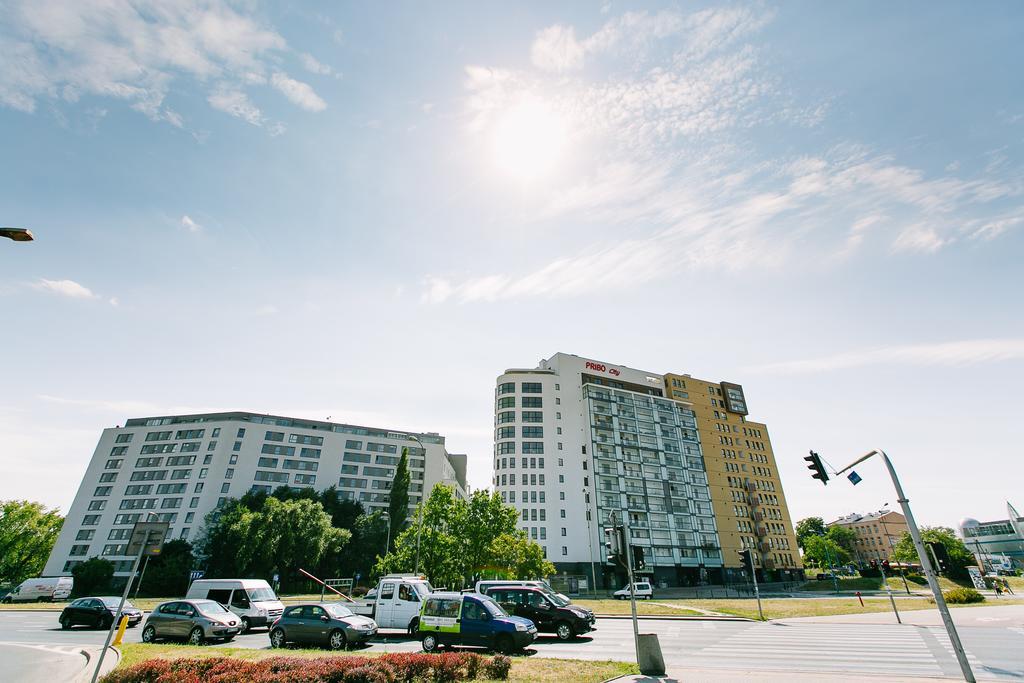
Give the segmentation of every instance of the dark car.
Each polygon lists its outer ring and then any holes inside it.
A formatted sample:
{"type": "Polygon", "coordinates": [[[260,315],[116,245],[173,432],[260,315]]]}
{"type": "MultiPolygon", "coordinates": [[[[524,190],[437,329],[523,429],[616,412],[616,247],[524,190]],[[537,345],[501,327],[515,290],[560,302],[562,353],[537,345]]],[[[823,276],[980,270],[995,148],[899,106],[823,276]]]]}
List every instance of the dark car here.
{"type": "MultiPolygon", "coordinates": [[[[62,629],[67,630],[77,625],[81,625],[99,628],[109,628],[114,620],[121,597],[104,596],[102,597],[88,597],[76,599],[65,607],[62,611],[59,620],[62,629]]],[[[140,623],[143,617],[143,613],[126,600],[122,610],[123,615],[128,617],[128,626],[133,627],[140,623]]]]}
{"type": "Polygon", "coordinates": [[[551,592],[532,587],[519,586],[497,587],[487,587],[487,594],[495,600],[500,606],[511,614],[528,619],[534,623],[539,631],[555,633],[560,640],[567,640],[595,629],[595,619],[592,612],[571,604],[551,592]]]}
{"type": "Polygon", "coordinates": [[[241,631],[240,618],[216,601],[199,599],[172,601],[160,604],[150,613],[142,632],[142,642],[150,643],[159,638],[182,639],[193,645],[199,645],[208,640],[230,641],[241,631]]]}
{"type": "Polygon", "coordinates": [[[314,644],[329,647],[335,650],[344,649],[347,644],[364,642],[375,635],[378,629],[377,623],[368,617],[353,614],[347,607],[334,603],[311,603],[291,606],[272,624],[269,635],[272,647],[278,648],[283,647],[289,642],[314,644]]]}

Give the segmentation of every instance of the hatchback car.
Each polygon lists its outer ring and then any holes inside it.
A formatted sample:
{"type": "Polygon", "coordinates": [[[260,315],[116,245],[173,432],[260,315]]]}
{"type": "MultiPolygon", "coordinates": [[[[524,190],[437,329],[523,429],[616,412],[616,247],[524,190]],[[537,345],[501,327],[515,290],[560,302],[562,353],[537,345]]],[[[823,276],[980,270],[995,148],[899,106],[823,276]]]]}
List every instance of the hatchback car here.
{"type": "MultiPolygon", "coordinates": [[[[76,599],[65,607],[62,611],[59,620],[62,629],[67,630],[76,625],[81,625],[105,629],[110,627],[116,615],[121,598],[112,596],[88,597],[76,599]]],[[[128,617],[128,627],[134,627],[143,619],[143,613],[132,605],[129,601],[125,601],[122,611],[123,615],[128,617]]]]}
{"type": "Polygon", "coordinates": [[[211,600],[182,600],[162,603],[153,610],[147,619],[141,635],[143,642],[150,643],[159,638],[180,639],[186,640],[189,644],[198,645],[210,640],[231,641],[240,631],[239,618],[221,604],[211,600]]]}
{"type": "Polygon", "coordinates": [[[327,646],[334,650],[344,649],[349,643],[362,643],[377,634],[378,624],[371,618],[354,614],[345,606],[335,603],[309,603],[287,607],[281,617],[272,624],[269,635],[271,646],[277,648],[283,647],[288,643],[304,643],[327,646]]]}
{"type": "Polygon", "coordinates": [[[539,631],[555,633],[560,640],[567,640],[594,630],[595,626],[595,619],[592,612],[563,600],[555,593],[533,587],[499,586],[487,588],[487,595],[494,599],[504,610],[519,617],[523,617],[533,622],[539,631]]]}

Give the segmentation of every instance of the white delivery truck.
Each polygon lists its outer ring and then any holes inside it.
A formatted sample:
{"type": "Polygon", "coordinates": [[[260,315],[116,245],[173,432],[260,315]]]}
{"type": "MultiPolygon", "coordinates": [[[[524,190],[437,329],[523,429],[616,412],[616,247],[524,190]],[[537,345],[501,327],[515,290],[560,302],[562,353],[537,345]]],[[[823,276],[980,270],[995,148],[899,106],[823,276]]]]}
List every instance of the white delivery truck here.
{"type": "Polygon", "coordinates": [[[49,577],[47,578],[36,578],[25,580],[1,599],[3,603],[39,601],[37,602],[67,600],[71,594],[73,586],[73,577],[49,577]]]}
{"type": "Polygon", "coordinates": [[[430,584],[423,576],[412,574],[391,574],[381,578],[376,588],[368,592],[364,599],[344,604],[355,614],[371,617],[381,629],[402,629],[415,636],[418,628],[420,609],[424,600],[433,590],[430,584]]]}
{"type": "Polygon", "coordinates": [[[200,579],[193,582],[187,591],[186,599],[206,599],[213,600],[223,605],[240,618],[242,634],[255,626],[268,626],[281,616],[284,606],[266,581],[255,579],[200,579]]]}

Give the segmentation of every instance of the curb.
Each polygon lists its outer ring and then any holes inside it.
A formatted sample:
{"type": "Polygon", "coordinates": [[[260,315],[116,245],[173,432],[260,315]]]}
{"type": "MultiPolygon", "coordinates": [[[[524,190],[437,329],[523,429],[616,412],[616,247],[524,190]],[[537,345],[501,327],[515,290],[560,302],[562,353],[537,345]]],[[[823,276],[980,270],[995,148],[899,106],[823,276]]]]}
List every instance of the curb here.
{"type": "MultiPolygon", "coordinates": [[[[727,621],[756,622],[757,620],[731,615],[642,615],[637,615],[637,620],[660,620],[683,621],[727,621]]],[[[628,614],[625,615],[595,614],[595,618],[606,619],[632,619],[632,616],[628,614]]]]}

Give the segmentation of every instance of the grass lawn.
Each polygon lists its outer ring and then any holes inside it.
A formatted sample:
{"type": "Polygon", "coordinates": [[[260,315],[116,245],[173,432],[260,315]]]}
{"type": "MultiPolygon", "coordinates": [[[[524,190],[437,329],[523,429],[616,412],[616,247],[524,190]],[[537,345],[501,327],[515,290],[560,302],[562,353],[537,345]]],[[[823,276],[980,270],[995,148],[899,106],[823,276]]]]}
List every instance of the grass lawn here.
{"type": "MultiPolygon", "coordinates": [[[[776,619],[811,616],[827,616],[845,614],[892,611],[888,597],[865,597],[863,608],[856,597],[828,599],[822,598],[803,598],[763,599],[762,603],[765,619],[776,619]]],[[[754,619],[758,618],[756,599],[706,599],[677,601],[682,604],[754,619]]],[[[928,598],[902,598],[896,602],[900,611],[909,610],[934,609],[934,604],[928,598]]],[[[1011,598],[990,598],[983,602],[970,605],[950,605],[950,607],[997,606],[1015,604],[1024,604],[1024,599],[1011,598]]]]}
{"type": "MultiPolygon", "coordinates": [[[[701,612],[689,609],[678,600],[658,601],[637,600],[637,611],[639,615],[654,615],[697,616],[701,612]]],[[[616,615],[626,615],[631,614],[630,600],[602,599],[591,600],[586,599],[573,600],[573,604],[591,609],[595,614],[616,615]]]]}
{"type": "MultiPolygon", "coordinates": [[[[839,577],[839,591],[853,591],[884,590],[885,587],[880,577],[875,578],[859,577],[854,578],[846,577],[839,577]]],[[[796,590],[811,592],[834,592],[834,582],[830,579],[825,581],[811,580],[801,586],[796,590]]],[[[912,592],[919,591],[928,591],[928,585],[925,579],[920,576],[907,577],[907,584],[912,592]]],[[[969,582],[957,582],[944,577],[939,577],[940,588],[944,591],[959,587],[971,587],[969,582]]],[[[902,578],[898,574],[887,577],[888,586],[895,592],[905,592],[905,587],[902,578]]]]}
{"type": "MultiPolygon", "coordinates": [[[[535,682],[540,683],[556,683],[567,680],[597,683],[614,677],[639,672],[635,664],[619,662],[550,659],[538,657],[517,656],[512,658],[513,664],[508,680],[517,683],[535,682]]],[[[304,657],[360,656],[369,657],[378,655],[369,653],[330,653],[323,650],[310,650],[292,649],[284,650],[229,648],[215,648],[168,644],[126,644],[122,650],[122,657],[119,667],[126,667],[152,658],[211,657],[227,656],[235,658],[254,660],[277,656],[304,657]]]]}

